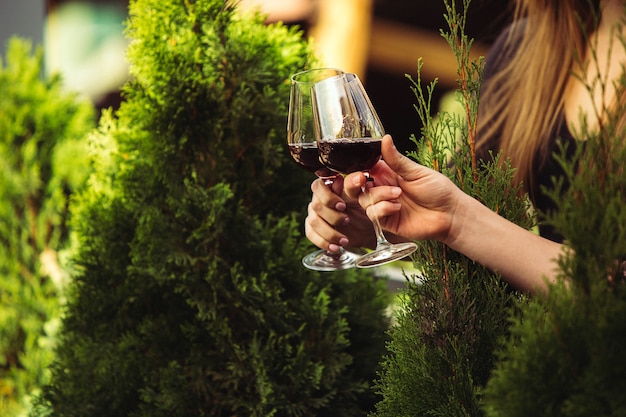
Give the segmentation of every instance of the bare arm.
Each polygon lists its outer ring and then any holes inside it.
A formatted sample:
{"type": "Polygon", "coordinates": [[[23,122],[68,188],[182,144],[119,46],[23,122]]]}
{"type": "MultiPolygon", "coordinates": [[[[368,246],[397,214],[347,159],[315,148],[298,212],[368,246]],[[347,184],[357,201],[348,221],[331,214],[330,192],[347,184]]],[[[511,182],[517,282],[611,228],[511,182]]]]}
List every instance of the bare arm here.
{"type": "Polygon", "coordinates": [[[563,249],[563,245],[550,241],[522,228],[498,215],[476,200],[463,194],[455,215],[455,222],[459,222],[450,234],[445,242],[453,249],[484,265],[488,268],[501,274],[510,284],[519,289],[531,292],[546,292],[546,279],[553,282],[556,271],[556,260],[563,249]]]}

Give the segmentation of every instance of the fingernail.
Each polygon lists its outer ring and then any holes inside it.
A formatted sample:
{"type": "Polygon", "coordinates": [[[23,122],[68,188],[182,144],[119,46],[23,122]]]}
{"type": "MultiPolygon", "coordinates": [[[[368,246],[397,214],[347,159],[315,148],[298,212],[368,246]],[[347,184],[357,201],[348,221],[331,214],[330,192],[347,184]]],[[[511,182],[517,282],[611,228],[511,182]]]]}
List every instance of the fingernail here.
{"type": "Polygon", "coordinates": [[[336,252],[340,250],[340,247],[336,244],[330,243],[328,249],[330,252],[336,252]]]}
{"type": "Polygon", "coordinates": [[[346,204],[343,202],[339,202],[335,205],[335,209],[342,212],[345,211],[346,207],[346,204]]]}
{"type": "Polygon", "coordinates": [[[358,175],[354,175],[356,176],[353,176],[352,181],[353,185],[360,186],[361,184],[361,180],[359,176],[358,175]]]}
{"type": "Polygon", "coordinates": [[[400,195],[402,191],[401,188],[397,187],[393,187],[391,190],[392,195],[396,197],[400,195]]]}
{"type": "Polygon", "coordinates": [[[345,247],[346,246],[349,244],[349,240],[346,238],[341,238],[339,242],[341,246],[345,247]]]}

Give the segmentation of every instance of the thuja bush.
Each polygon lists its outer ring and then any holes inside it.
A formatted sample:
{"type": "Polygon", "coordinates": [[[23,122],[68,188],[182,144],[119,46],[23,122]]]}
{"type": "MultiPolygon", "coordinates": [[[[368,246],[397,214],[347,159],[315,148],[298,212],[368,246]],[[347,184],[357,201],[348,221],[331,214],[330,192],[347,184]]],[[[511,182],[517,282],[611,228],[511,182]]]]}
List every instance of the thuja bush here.
{"type": "MultiPolygon", "coordinates": [[[[498,359],[497,352],[502,339],[508,334],[510,310],[526,298],[505,285],[498,275],[439,242],[420,242],[415,261],[421,273],[410,276],[397,313],[397,321],[390,331],[391,340],[376,387],[382,398],[374,415],[379,417],[416,416],[484,416],[482,391],[487,384],[498,359]]],[[[506,218],[526,228],[533,227],[533,220],[528,213],[528,199],[520,195],[518,187],[511,186],[513,171],[506,163],[500,164],[498,156],[488,164],[476,160],[474,149],[476,134],[476,120],[483,66],[483,59],[469,60],[472,41],[464,32],[469,0],[464,0],[462,10],[458,12],[454,2],[444,1],[449,31],[441,31],[458,61],[458,86],[457,97],[463,110],[461,114],[443,110],[438,112],[431,108],[431,100],[436,81],[423,88],[419,76],[422,63],[418,61],[418,81],[411,80],[417,102],[415,106],[423,126],[420,137],[416,139],[417,150],[411,155],[420,162],[445,174],[463,190],[506,218]]]]}
{"type": "Polygon", "coordinates": [[[266,26],[262,14],[243,14],[223,0],[133,0],[126,31],[131,43],[127,53],[133,78],[124,88],[124,101],[115,114],[106,111],[92,140],[95,173],[73,207],[78,248],[72,257],[76,269],[51,380],[38,400],[35,415],[74,416],[353,416],[368,414],[375,401],[371,385],[384,348],[387,296],[384,285],[363,272],[316,273],[305,269],[299,261],[311,248],[301,234],[301,222],[310,193],[310,176],[290,162],[285,143],[290,74],[315,64],[310,47],[298,30],[278,24],[266,26]]]}
{"type": "Polygon", "coordinates": [[[34,48],[30,41],[15,37],[8,42],[5,63],[0,62],[0,416],[24,415],[28,407],[28,401],[48,379],[47,368],[53,357],[53,348],[59,321],[63,289],[68,278],[63,255],[70,245],[70,231],[67,223],[69,215],[68,208],[70,196],[84,185],[89,169],[86,159],[85,136],[95,125],[94,110],[91,104],[80,100],[75,94],[64,91],[60,77],[44,77],[42,48],[34,48]]]}
{"type": "MultiPolygon", "coordinates": [[[[621,120],[623,110],[614,112],[603,109],[608,116],[599,120],[599,129],[584,129],[576,133],[580,141],[573,160],[560,158],[567,180],[556,182],[552,196],[559,210],[545,215],[566,238],[566,247],[559,260],[558,282],[551,286],[548,298],[534,300],[513,317],[512,335],[501,352],[497,368],[487,388],[487,416],[618,416],[626,414],[626,364],[623,359],[626,352],[626,235],[626,177],[624,173],[626,131],[621,120]],[[565,191],[562,187],[564,183],[570,184],[565,191]]],[[[607,80],[597,79],[591,82],[609,88],[607,80]]],[[[619,88],[626,89],[626,80],[623,76],[619,88]]],[[[614,49],[623,47],[616,44],[614,49]]]]}

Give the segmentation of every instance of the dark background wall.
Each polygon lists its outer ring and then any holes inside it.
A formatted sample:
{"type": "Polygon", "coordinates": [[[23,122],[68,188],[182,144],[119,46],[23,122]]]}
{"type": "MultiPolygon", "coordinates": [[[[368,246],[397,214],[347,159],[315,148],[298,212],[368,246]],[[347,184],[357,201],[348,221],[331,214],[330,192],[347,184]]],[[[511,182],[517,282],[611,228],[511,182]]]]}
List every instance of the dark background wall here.
{"type": "MultiPolygon", "coordinates": [[[[416,78],[418,56],[407,58],[407,67],[403,69],[395,68],[385,68],[384,63],[370,62],[367,73],[367,88],[383,122],[388,132],[392,134],[399,147],[411,148],[412,144],[408,140],[411,134],[418,134],[421,127],[417,114],[414,109],[415,98],[405,74],[408,74],[416,78]]],[[[440,29],[448,27],[444,18],[445,8],[442,0],[374,0],[374,19],[381,19],[438,34],[440,29]]],[[[480,46],[482,51],[486,51],[510,18],[509,2],[505,0],[473,0],[468,11],[468,22],[466,30],[469,36],[475,39],[476,44],[480,46]]],[[[441,80],[435,91],[435,100],[438,100],[454,86],[441,80]]],[[[416,49],[418,52],[420,39],[416,37],[416,49]]],[[[423,80],[425,82],[433,81],[431,77],[423,80]]],[[[424,62],[425,67],[430,63],[424,62]]]]}

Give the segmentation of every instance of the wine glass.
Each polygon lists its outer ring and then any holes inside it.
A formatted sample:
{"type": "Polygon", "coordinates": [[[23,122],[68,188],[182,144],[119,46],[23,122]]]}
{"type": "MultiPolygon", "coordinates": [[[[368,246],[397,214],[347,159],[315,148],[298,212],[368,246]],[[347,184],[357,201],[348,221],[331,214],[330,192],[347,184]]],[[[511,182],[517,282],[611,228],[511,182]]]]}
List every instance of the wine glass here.
{"type": "MultiPolygon", "coordinates": [[[[382,124],[357,74],[345,73],[319,81],[313,87],[312,96],[318,146],[320,157],[325,166],[338,173],[346,174],[363,170],[369,183],[374,181],[368,171],[381,159],[381,143],[384,132],[382,124]]],[[[356,267],[365,268],[379,266],[408,256],[418,248],[414,242],[394,244],[388,242],[376,217],[373,223],[377,240],[377,248],[358,259],[356,267]]],[[[368,196],[368,187],[363,187],[362,191],[368,196]]]]}
{"type": "MultiPolygon", "coordinates": [[[[343,74],[341,70],[330,68],[317,68],[294,74],[291,78],[291,85],[287,133],[289,151],[294,161],[302,168],[315,174],[322,179],[327,186],[331,186],[337,174],[326,167],[320,161],[315,134],[311,95],[312,86],[318,81],[343,74]]],[[[340,270],[355,267],[356,261],[366,252],[360,249],[350,249],[341,248],[336,252],[318,250],[305,256],[302,261],[307,268],[320,271],[329,271],[340,270]]]]}

